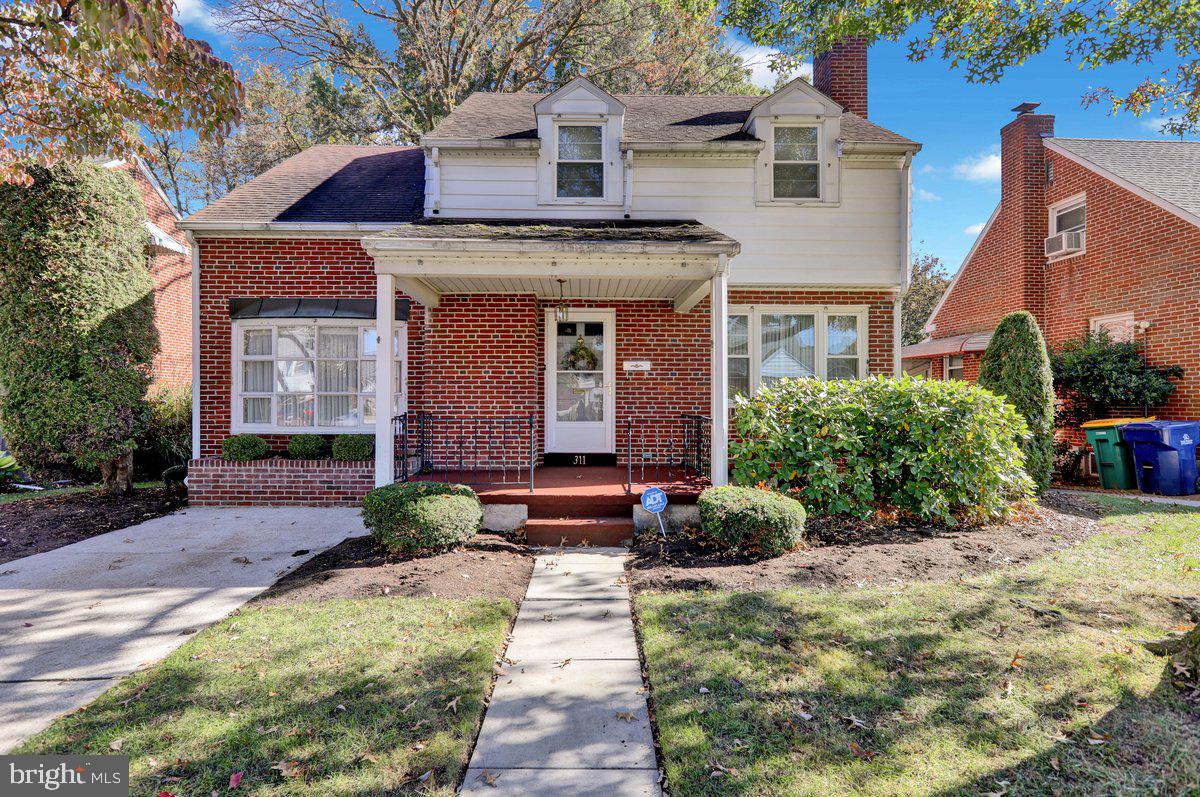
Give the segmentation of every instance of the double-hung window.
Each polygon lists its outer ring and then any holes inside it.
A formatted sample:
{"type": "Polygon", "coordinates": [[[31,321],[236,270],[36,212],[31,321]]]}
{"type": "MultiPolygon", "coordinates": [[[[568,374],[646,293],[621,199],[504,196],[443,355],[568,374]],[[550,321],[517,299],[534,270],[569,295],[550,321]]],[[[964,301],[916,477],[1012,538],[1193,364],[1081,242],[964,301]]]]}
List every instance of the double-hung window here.
{"type": "MultiPolygon", "coordinates": [[[[246,431],[281,432],[340,432],[374,426],[377,409],[375,369],[378,344],[373,322],[355,323],[344,320],[310,321],[261,319],[235,322],[233,330],[234,354],[234,429],[246,431]]],[[[393,341],[394,379],[391,389],[393,412],[404,409],[406,325],[399,324],[393,341]]]]}
{"type": "Polygon", "coordinates": [[[761,385],[769,385],[786,378],[857,379],[866,376],[866,309],[857,307],[795,307],[764,307],[760,308],[732,308],[728,316],[728,379],[730,396],[751,394],[761,385]]]}
{"type": "Polygon", "coordinates": [[[773,127],[773,198],[778,199],[820,199],[820,166],[819,127],[812,125],[791,125],[773,127]]]}
{"type": "Polygon", "coordinates": [[[964,355],[946,355],[943,360],[943,378],[945,381],[958,380],[963,380],[965,368],[964,361],[964,355]]]}
{"type": "Polygon", "coordinates": [[[604,197],[604,154],[603,127],[598,125],[564,125],[557,127],[556,194],[558,198],[570,198],[587,199],[604,197]]]}

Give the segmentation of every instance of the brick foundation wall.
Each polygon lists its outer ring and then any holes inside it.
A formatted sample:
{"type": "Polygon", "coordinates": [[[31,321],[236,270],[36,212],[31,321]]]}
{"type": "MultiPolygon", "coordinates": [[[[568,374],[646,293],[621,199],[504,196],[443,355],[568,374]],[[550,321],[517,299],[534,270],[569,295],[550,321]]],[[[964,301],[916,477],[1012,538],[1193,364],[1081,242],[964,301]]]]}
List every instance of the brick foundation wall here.
{"type": "MultiPolygon", "coordinates": [[[[201,363],[201,456],[199,477],[191,480],[190,493],[198,504],[254,502],[258,474],[265,474],[264,503],[350,501],[370,487],[371,477],[319,466],[311,479],[297,463],[222,466],[218,459],[221,441],[230,435],[231,345],[228,299],[240,296],[375,298],[375,277],[372,262],[357,240],[332,238],[287,239],[263,238],[202,238],[200,244],[201,363]],[[329,498],[327,480],[344,475],[354,486],[329,498]]],[[[445,295],[437,308],[413,307],[408,326],[408,407],[410,412],[429,411],[450,419],[463,416],[535,416],[537,458],[544,449],[545,312],[556,304],[528,294],[445,295]]],[[[677,314],[669,300],[571,301],[572,309],[615,309],[615,416],[617,448],[624,462],[626,419],[634,421],[636,446],[662,446],[664,437],[679,436],[681,413],[710,413],[710,369],[709,304],[707,299],[689,313],[677,314]],[[623,360],[650,360],[650,372],[623,371],[623,360]]],[[[893,374],[893,294],[885,290],[730,290],[729,304],[868,306],[868,373],[893,374]]],[[[512,438],[481,451],[483,456],[512,465],[528,463],[528,432],[515,426],[505,429],[512,438]]],[[[262,435],[277,453],[285,451],[289,435],[262,435]]],[[[457,458],[457,450],[433,451],[436,464],[447,465],[457,458]]],[[[457,433],[457,424],[450,421],[431,435],[444,440],[457,433]]]]}
{"type": "Polygon", "coordinates": [[[350,506],[358,504],[364,494],[374,487],[374,462],[342,462],[331,460],[297,460],[275,459],[241,463],[230,463],[214,458],[192,460],[189,466],[188,489],[190,506],[264,505],[350,506]]]}

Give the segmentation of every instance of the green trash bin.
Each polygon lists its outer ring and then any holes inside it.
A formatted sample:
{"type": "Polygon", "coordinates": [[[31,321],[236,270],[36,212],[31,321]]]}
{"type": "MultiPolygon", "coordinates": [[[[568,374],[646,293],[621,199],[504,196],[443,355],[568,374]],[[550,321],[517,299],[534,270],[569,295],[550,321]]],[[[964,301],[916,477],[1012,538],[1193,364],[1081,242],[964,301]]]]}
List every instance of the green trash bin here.
{"type": "Polygon", "coordinates": [[[1139,418],[1114,418],[1090,421],[1081,425],[1095,454],[1101,485],[1104,489],[1137,490],[1137,482],[1132,449],[1120,439],[1119,428],[1133,422],[1146,420],[1139,418]]]}

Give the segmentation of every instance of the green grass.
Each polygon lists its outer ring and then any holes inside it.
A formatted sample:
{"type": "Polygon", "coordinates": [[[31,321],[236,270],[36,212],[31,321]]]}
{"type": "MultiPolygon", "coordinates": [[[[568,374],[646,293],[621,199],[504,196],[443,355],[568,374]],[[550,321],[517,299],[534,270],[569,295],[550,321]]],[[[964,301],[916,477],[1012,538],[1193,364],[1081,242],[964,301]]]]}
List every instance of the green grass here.
{"type": "Polygon", "coordinates": [[[1103,533],[1083,544],[1025,567],[956,582],[913,584],[905,587],[746,593],[719,592],[643,594],[635,600],[672,793],[692,795],[977,795],[1200,795],[1200,721],[1171,684],[1165,660],[1148,654],[1136,640],[1159,637],[1187,620],[1167,596],[1200,593],[1200,512],[1103,497],[1103,533]]]}
{"type": "Polygon", "coordinates": [[[23,754],[109,753],[115,749],[131,757],[132,795],[151,797],[165,791],[180,797],[211,794],[356,796],[420,793],[451,794],[462,770],[482,713],[496,655],[516,610],[508,601],[379,598],[364,600],[338,600],[245,610],[202,632],[161,663],[122,682],[86,708],[60,719],[18,749],[23,754]],[[238,771],[246,773],[236,792],[229,791],[230,776],[238,771]]]}
{"type": "MultiPolygon", "coordinates": [[[[0,505],[20,501],[24,501],[85,492],[99,492],[99,485],[77,485],[62,487],[50,488],[40,491],[34,491],[20,490],[8,493],[0,493],[0,505]]],[[[161,481],[135,482],[135,489],[160,488],[164,486],[163,482],[161,481]]]]}

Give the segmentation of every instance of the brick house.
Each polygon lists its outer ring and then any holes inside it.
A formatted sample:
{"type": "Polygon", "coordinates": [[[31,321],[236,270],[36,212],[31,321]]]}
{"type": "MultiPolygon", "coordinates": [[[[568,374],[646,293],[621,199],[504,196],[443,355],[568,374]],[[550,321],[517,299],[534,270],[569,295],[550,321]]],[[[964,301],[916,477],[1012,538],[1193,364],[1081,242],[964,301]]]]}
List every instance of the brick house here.
{"type": "Polygon", "coordinates": [[[612,482],[622,488],[621,506],[645,483],[726,482],[729,396],[779,377],[853,378],[899,371],[898,298],[909,277],[910,168],[919,145],[867,120],[866,46],[851,42],[817,59],[815,87],[798,80],[767,97],[611,95],[581,78],[550,94],[473,94],[414,147],[314,146],[185,220],[197,249],[196,455],[189,482],[194,503],[345,503],[419,469],[480,485],[531,512],[543,490],[574,494],[612,482]],[[219,461],[221,441],[235,433],[257,433],[278,450],[296,432],[373,434],[375,462],[359,465],[286,461],[236,465],[219,461]],[[392,385],[391,406],[375,397],[376,385],[392,385]],[[391,358],[374,358],[388,340],[395,341],[391,358]]]}
{"type": "Polygon", "coordinates": [[[1090,330],[1105,328],[1115,337],[1142,342],[1150,363],[1181,365],[1186,370],[1167,406],[1157,409],[1160,417],[1200,418],[1200,352],[1193,343],[1200,337],[1200,143],[1064,138],[1054,137],[1054,116],[1032,112],[1037,105],[1026,104],[1017,108],[1018,116],[1001,130],[1001,200],[927,323],[928,339],[903,349],[904,370],[937,378],[976,379],[982,353],[998,320],[1009,311],[1028,310],[1036,317],[1051,348],[1090,330]]]}

